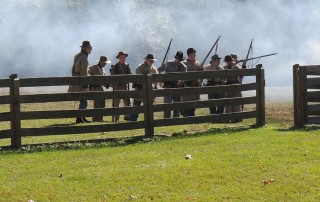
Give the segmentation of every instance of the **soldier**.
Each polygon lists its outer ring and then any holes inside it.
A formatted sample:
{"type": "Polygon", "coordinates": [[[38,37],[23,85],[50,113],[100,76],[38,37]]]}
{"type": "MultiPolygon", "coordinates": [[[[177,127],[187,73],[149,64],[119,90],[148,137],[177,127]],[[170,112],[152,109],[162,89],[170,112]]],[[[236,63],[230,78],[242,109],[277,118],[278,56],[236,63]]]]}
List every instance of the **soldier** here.
{"type": "MultiPolygon", "coordinates": [[[[160,67],[158,69],[159,72],[163,72],[167,73],[172,72],[186,72],[187,67],[186,66],[182,61],[184,60],[183,57],[183,53],[182,51],[178,51],[175,56],[175,60],[170,60],[165,63],[160,67]]],[[[182,86],[182,81],[165,81],[163,87],[166,88],[177,88],[181,86],[182,86]]],[[[164,103],[181,102],[181,96],[164,96],[164,103]]],[[[164,118],[170,118],[171,116],[171,111],[164,111],[164,118]]],[[[173,115],[173,117],[179,117],[180,115],[179,111],[178,110],[174,110],[173,115]]]]}
{"type": "MultiPolygon", "coordinates": [[[[225,59],[226,64],[224,67],[224,69],[239,69],[239,67],[233,60],[231,56],[232,55],[226,55],[224,61],[225,59]]],[[[241,80],[242,79],[238,76],[230,76],[226,78],[226,84],[230,85],[231,84],[240,84],[241,80]]],[[[225,113],[241,112],[241,106],[239,105],[232,105],[230,106],[226,106],[225,111],[225,113]]],[[[237,97],[242,97],[242,95],[241,91],[228,91],[226,94],[227,99],[228,98],[237,97]]],[[[240,120],[236,120],[236,122],[242,121],[240,120]]]]}
{"type": "MultiPolygon", "coordinates": [[[[144,59],[145,59],[145,62],[139,65],[138,66],[136,69],[136,74],[156,74],[158,73],[157,68],[154,67],[153,64],[156,60],[152,54],[148,54],[144,59]]],[[[141,98],[134,98],[133,106],[140,106],[143,101],[143,99],[141,98]]],[[[130,117],[130,121],[137,121],[138,117],[139,114],[132,114],[130,117]]],[[[135,90],[140,90],[143,86],[140,84],[135,84],[135,90]]],[[[153,84],[153,88],[157,88],[157,84],[153,84]]]]}
{"type": "MultiPolygon", "coordinates": [[[[128,56],[128,54],[122,51],[120,51],[116,57],[119,61],[117,64],[111,65],[110,74],[113,75],[117,75],[132,74],[129,64],[125,63],[125,61],[128,56]]],[[[116,84],[112,84],[113,90],[129,90],[129,83],[114,83],[116,84]]],[[[120,99],[113,99],[113,107],[119,107],[120,101],[120,99]]],[[[124,98],[123,100],[124,106],[130,106],[130,98],[124,98]]],[[[119,120],[119,115],[115,115],[112,117],[112,121],[114,122],[118,122],[119,120]]],[[[129,115],[125,115],[123,119],[129,121],[129,115]]]]}
{"type": "MultiPolygon", "coordinates": [[[[96,75],[102,76],[106,76],[105,71],[104,67],[105,67],[107,63],[111,63],[111,61],[105,56],[100,56],[100,60],[98,60],[98,64],[89,67],[89,74],[92,76],[98,76],[96,75]]],[[[104,91],[103,88],[104,85],[107,89],[109,88],[109,84],[101,85],[102,84],[98,84],[94,85],[90,85],[90,91],[104,91]]],[[[94,108],[105,108],[105,99],[97,99],[95,100],[94,101],[94,108]]],[[[103,122],[103,116],[97,115],[92,117],[92,121],[95,122],[103,122]]]]}
{"type": "MultiPolygon", "coordinates": [[[[201,65],[199,61],[196,60],[196,50],[193,48],[188,48],[187,51],[188,58],[184,61],[183,62],[187,67],[187,72],[194,71],[201,71],[203,70],[203,66],[201,65]]],[[[185,81],[184,84],[185,87],[197,87],[201,86],[201,80],[197,79],[195,80],[193,80],[185,81]]],[[[188,101],[192,101],[199,100],[201,96],[197,95],[184,95],[183,94],[182,99],[183,102],[188,101]]],[[[183,115],[186,117],[191,116],[195,116],[195,109],[186,109],[183,115]]]]}
{"type": "MultiPolygon", "coordinates": [[[[208,65],[204,67],[205,71],[219,70],[223,70],[223,68],[220,64],[220,60],[221,58],[217,55],[213,55],[211,58],[211,64],[208,65]]],[[[213,86],[222,85],[226,83],[225,79],[223,78],[215,78],[211,79],[208,79],[207,86],[213,86]]],[[[213,106],[209,108],[211,114],[220,114],[224,112],[224,106],[213,106]]],[[[216,93],[214,94],[208,94],[208,99],[219,99],[224,97],[224,94],[222,93],[216,93]]]]}
{"type": "MultiPolygon", "coordinates": [[[[82,42],[81,51],[77,54],[75,55],[72,70],[72,76],[88,76],[88,68],[89,64],[88,60],[88,56],[92,51],[92,47],[89,41],[84,41],[82,42]]],[[[69,92],[84,92],[89,91],[89,85],[70,85],[68,91],[69,92]]],[[[88,103],[86,99],[82,99],[84,100],[80,100],[79,107],[79,109],[87,109],[88,103]]],[[[85,123],[90,122],[84,117],[79,117],[76,119],[76,123],[85,123]]]]}

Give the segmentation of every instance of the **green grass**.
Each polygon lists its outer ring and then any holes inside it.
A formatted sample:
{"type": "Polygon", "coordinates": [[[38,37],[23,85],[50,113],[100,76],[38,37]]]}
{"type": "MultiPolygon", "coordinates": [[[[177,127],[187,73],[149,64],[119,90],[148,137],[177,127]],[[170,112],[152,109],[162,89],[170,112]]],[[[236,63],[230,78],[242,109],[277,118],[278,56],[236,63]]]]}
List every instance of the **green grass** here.
{"type": "MultiPolygon", "coordinates": [[[[266,105],[266,127],[258,128],[247,127],[255,122],[252,118],[238,124],[203,124],[167,127],[160,127],[155,130],[156,136],[152,139],[127,139],[122,137],[143,135],[144,130],[138,130],[89,134],[36,137],[26,137],[22,139],[23,144],[116,137],[120,137],[117,141],[97,144],[83,143],[29,147],[25,147],[19,150],[13,150],[0,151],[0,183],[0,201],[120,201],[278,201],[320,201],[320,146],[319,125],[300,129],[292,129],[293,120],[292,105],[287,103],[270,104],[266,105]],[[276,181],[266,185],[261,182],[271,179],[276,181]],[[194,158],[189,160],[184,159],[186,154],[191,154],[194,158]]],[[[74,119],[58,119],[54,120],[26,121],[21,124],[25,127],[45,127],[49,125],[73,123],[74,119]]],[[[49,110],[73,108],[73,103],[61,103],[60,105],[50,104],[41,107],[49,110]]],[[[22,110],[39,110],[41,106],[27,105],[22,110]]],[[[0,146],[10,145],[10,139],[0,140],[0,146]]],[[[10,124],[2,121],[0,128],[8,128],[10,124]]],[[[197,110],[198,115],[208,113],[207,109],[197,110]]],[[[8,111],[8,107],[2,106],[0,111],[8,111]]],[[[109,122],[111,117],[105,117],[109,122]]]]}
{"type": "Polygon", "coordinates": [[[306,130],[292,130],[274,125],[270,125],[263,128],[255,128],[241,127],[218,129],[213,129],[204,133],[187,134],[180,133],[171,138],[157,137],[153,140],[141,141],[124,146],[112,146],[72,149],[74,150],[58,150],[29,153],[15,153],[3,152],[0,158],[0,179],[1,183],[0,192],[0,201],[26,201],[30,199],[37,201],[127,201],[131,200],[142,201],[319,201],[320,197],[320,139],[317,126],[306,130]],[[267,179],[274,179],[276,181],[264,186],[262,181],[267,179]],[[190,153],[194,159],[186,160],[184,156],[190,153]]]}

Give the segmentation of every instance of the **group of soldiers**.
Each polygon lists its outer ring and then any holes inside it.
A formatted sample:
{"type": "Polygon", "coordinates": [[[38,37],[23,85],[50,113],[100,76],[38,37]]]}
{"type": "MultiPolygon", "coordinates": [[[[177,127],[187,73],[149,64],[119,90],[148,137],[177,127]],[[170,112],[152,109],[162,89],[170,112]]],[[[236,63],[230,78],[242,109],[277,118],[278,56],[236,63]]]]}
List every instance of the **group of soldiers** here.
{"type": "MultiPolygon", "coordinates": [[[[153,74],[175,72],[209,71],[213,70],[232,69],[246,68],[246,61],[243,62],[242,67],[238,65],[237,56],[233,54],[225,56],[224,60],[227,64],[221,67],[220,62],[221,58],[216,54],[211,57],[210,64],[203,66],[196,58],[196,50],[193,48],[187,48],[187,58],[184,58],[182,50],[177,52],[173,60],[169,60],[165,62],[158,68],[154,67],[155,58],[153,54],[148,54],[143,58],[144,62],[137,67],[135,71],[136,74],[153,74]]],[[[72,70],[72,76],[87,76],[106,75],[104,67],[111,62],[106,56],[100,56],[98,63],[89,67],[88,56],[92,51],[92,47],[90,41],[83,41],[81,46],[81,51],[75,55],[72,70]]],[[[128,64],[126,63],[127,53],[123,51],[119,51],[116,57],[118,61],[116,64],[112,64],[110,70],[110,75],[120,75],[133,74],[128,64]]],[[[162,88],[195,87],[202,86],[202,80],[198,79],[192,80],[166,81],[162,83],[162,88]]],[[[70,85],[68,91],[69,92],[102,91],[106,88],[110,88],[110,84],[106,84],[102,85],[70,85]]],[[[206,85],[211,86],[231,84],[241,83],[243,78],[236,76],[233,77],[208,79],[206,85]]],[[[210,106],[210,114],[216,114],[237,112],[241,111],[241,105],[232,105],[230,106],[210,106]]],[[[199,100],[201,95],[184,95],[182,96],[164,96],[164,103],[182,102],[199,100]]],[[[208,99],[219,99],[225,97],[242,97],[241,92],[229,92],[225,93],[208,94],[208,99]]],[[[129,83],[112,83],[111,87],[115,90],[129,90],[129,83]]],[[[95,99],[93,108],[105,108],[105,99],[95,99]]],[[[184,117],[195,116],[195,109],[187,109],[181,112],[181,113],[184,117]]],[[[129,115],[125,115],[123,120],[132,121],[137,121],[139,114],[133,114],[129,115]]],[[[132,106],[140,106],[143,101],[143,98],[133,98],[132,106]]],[[[80,100],[79,109],[86,109],[88,106],[88,101],[84,99],[85,100],[80,100]]],[[[86,123],[91,122],[84,117],[76,117],[76,123],[86,123]]],[[[92,116],[92,121],[97,122],[102,122],[104,118],[100,115],[92,116]]],[[[120,99],[113,99],[112,104],[113,107],[119,107],[120,99]]],[[[124,106],[131,106],[130,98],[126,99],[123,99],[124,106]]],[[[164,111],[164,118],[171,118],[171,111],[164,111]]],[[[173,117],[180,117],[180,111],[176,110],[173,110],[173,117]]],[[[113,122],[119,122],[119,115],[116,115],[111,118],[113,122]]],[[[139,84],[133,84],[132,87],[138,90],[143,87],[139,84]]],[[[158,84],[153,84],[155,88],[158,84]]]]}

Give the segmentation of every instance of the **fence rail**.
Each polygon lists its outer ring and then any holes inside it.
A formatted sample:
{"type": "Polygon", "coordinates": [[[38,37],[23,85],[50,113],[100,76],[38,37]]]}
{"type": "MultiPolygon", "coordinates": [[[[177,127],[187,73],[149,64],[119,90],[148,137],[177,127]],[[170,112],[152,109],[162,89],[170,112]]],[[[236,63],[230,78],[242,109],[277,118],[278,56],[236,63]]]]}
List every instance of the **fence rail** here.
{"type": "Polygon", "coordinates": [[[311,124],[320,124],[320,90],[319,92],[320,86],[320,65],[301,66],[297,64],[293,66],[293,75],[294,97],[294,126],[300,127],[301,126],[311,124]]]}
{"type": "Polygon", "coordinates": [[[40,136],[91,133],[111,131],[117,131],[139,129],[145,129],[145,136],[150,137],[154,136],[154,128],[162,126],[180,125],[244,119],[255,118],[257,127],[265,124],[265,120],[264,75],[264,70],[260,64],[255,69],[227,70],[198,72],[172,73],[153,75],[134,75],[112,76],[68,77],[34,78],[18,78],[17,75],[11,75],[9,79],[0,80],[0,88],[9,88],[9,95],[0,96],[0,105],[10,105],[10,112],[0,112],[0,122],[10,121],[10,129],[0,130],[0,139],[11,138],[11,146],[15,148],[21,147],[21,136],[40,136]],[[76,101],[83,99],[89,100],[102,99],[118,99],[121,98],[139,98],[143,100],[143,106],[133,106],[114,108],[75,110],[47,110],[27,111],[20,107],[21,104],[53,103],[76,101]],[[144,113],[143,119],[136,122],[106,123],[102,123],[97,125],[71,125],[59,127],[51,126],[38,128],[32,127],[23,127],[21,122],[30,120],[84,117],[98,115],[106,116],[132,114],[144,113]],[[30,87],[59,86],[95,84],[103,85],[108,83],[139,83],[143,85],[142,90],[112,91],[94,92],[60,93],[45,93],[21,94],[21,89],[30,87]],[[169,89],[152,89],[152,83],[174,80],[187,80],[225,77],[230,76],[253,76],[257,80],[253,83],[238,84],[215,86],[192,87],[169,89]],[[211,106],[244,105],[251,104],[255,105],[255,110],[227,114],[207,115],[191,117],[183,117],[168,119],[154,119],[154,113],[163,111],[176,109],[181,111],[190,108],[208,108],[211,106]],[[233,91],[255,91],[255,96],[214,99],[212,100],[200,100],[167,104],[161,103],[154,103],[154,99],[158,97],[177,95],[181,96],[193,94],[196,95],[218,93],[230,92],[233,91]]]}

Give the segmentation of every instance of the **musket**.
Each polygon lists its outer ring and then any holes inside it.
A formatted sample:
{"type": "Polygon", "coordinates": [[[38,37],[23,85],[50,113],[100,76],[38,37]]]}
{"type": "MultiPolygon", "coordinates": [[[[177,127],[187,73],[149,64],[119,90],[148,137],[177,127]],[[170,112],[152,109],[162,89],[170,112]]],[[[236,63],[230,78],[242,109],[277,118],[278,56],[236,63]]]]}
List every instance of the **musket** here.
{"type": "Polygon", "coordinates": [[[172,39],[171,39],[166,52],[161,65],[162,66],[165,62],[168,52],[169,52],[172,41],[172,39]]]}
{"type": "Polygon", "coordinates": [[[211,53],[213,49],[217,44],[221,36],[219,36],[217,40],[216,40],[214,44],[210,50],[207,55],[202,62],[201,65],[204,65],[205,62],[208,57],[211,53]]]}
{"type": "Polygon", "coordinates": [[[252,39],[250,44],[249,47],[246,57],[246,60],[248,60],[250,52],[252,48],[253,39],[252,39]]]}
{"type": "Polygon", "coordinates": [[[236,63],[244,62],[242,61],[249,60],[258,59],[264,57],[272,56],[277,54],[279,53],[272,53],[274,54],[269,54],[256,57],[245,59],[236,61],[238,62],[236,63]]]}

